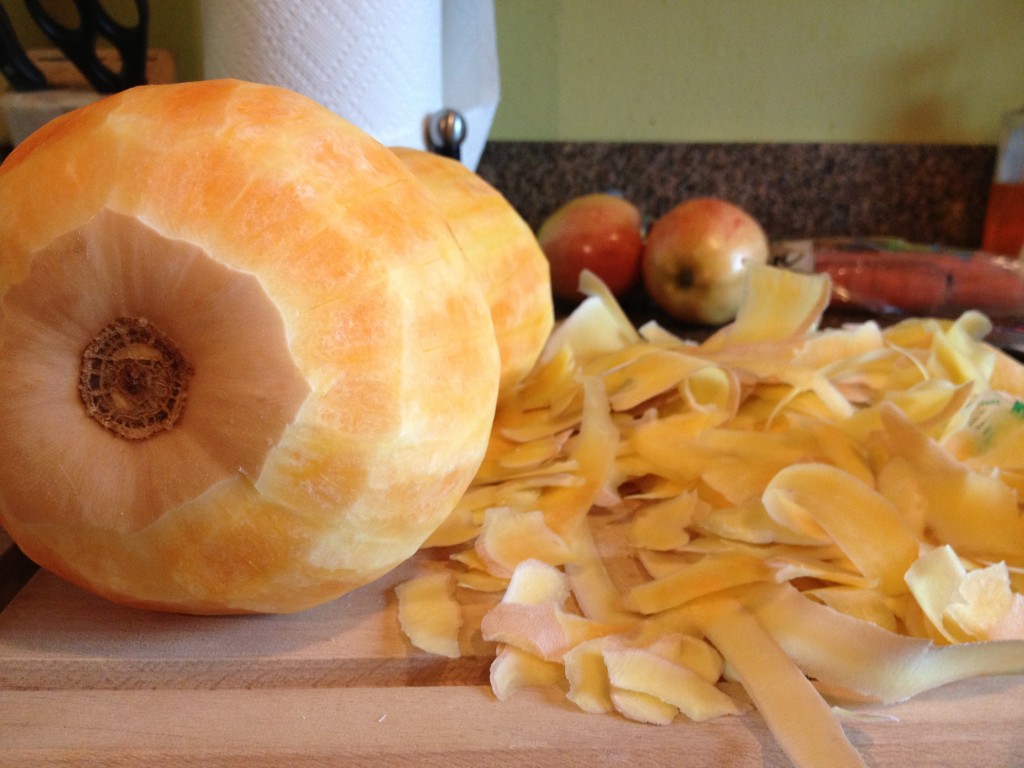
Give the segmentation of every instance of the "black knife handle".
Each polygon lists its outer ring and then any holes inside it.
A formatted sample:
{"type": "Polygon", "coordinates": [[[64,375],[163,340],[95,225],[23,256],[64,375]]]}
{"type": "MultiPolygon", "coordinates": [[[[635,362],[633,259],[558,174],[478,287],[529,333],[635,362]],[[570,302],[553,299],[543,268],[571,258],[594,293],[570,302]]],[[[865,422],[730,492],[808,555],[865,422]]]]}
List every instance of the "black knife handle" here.
{"type": "Polygon", "coordinates": [[[8,81],[13,89],[19,91],[33,91],[46,89],[48,85],[44,74],[30,59],[18,39],[6,10],[0,4],[0,70],[8,81]]]}

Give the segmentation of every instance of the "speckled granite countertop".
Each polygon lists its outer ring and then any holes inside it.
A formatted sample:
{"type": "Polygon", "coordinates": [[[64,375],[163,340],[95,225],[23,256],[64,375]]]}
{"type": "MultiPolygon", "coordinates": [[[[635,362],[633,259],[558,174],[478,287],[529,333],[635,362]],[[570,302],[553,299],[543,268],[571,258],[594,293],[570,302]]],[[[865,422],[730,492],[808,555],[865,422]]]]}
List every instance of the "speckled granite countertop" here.
{"type": "Polygon", "coordinates": [[[996,148],[986,145],[845,144],[706,144],[511,142],[490,141],[477,168],[480,175],[501,191],[534,228],[546,214],[572,197],[586,192],[617,190],[638,205],[648,217],[655,217],[686,197],[710,194],[732,200],[756,216],[773,239],[840,236],[888,236],[959,247],[975,247],[979,244],[996,148]]]}
{"type": "MultiPolygon", "coordinates": [[[[477,170],[483,178],[500,190],[534,229],[555,208],[575,196],[589,192],[616,190],[631,200],[651,219],[681,200],[698,195],[717,195],[741,205],[759,220],[773,240],[815,237],[874,236],[900,237],[913,242],[972,248],[979,245],[996,152],[995,145],[838,144],[642,143],[526,142],[492,141],[487,144],[477,170]]],[[[10,150],[3,146],[0,159],[10,150]]]]}

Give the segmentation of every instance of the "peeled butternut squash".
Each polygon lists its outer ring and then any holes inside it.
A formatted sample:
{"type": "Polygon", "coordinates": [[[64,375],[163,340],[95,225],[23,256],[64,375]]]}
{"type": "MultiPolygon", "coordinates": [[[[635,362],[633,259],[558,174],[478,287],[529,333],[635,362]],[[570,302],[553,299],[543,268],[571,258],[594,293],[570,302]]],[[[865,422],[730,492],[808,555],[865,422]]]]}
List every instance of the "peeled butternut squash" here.
{"type": "Polygon", "coordinates": [[[458,161],[432,153],[405,147],[394,147],[393,151],[433,194],[480,283],[490,310],[501,357],[501,389],[504,393],[524,378],[534,366],[553,329],[554,309],[549,263],[532,230],[500,192],[458,161]]]}
{"type": "Polygon", "coordinates": [[[0,522],[28,556],[65,578],[112,600],[145,608],[196,613],[292,612],[328,601],[383,574],[410,556],[451,511],[483,459],[497,396],[501,364],[489,308],[472,270],[426,187],[388,150],[322,106],[281,88],[224,80],[135,88],[56,119],[16,148],[0,169],[0,522]]]}

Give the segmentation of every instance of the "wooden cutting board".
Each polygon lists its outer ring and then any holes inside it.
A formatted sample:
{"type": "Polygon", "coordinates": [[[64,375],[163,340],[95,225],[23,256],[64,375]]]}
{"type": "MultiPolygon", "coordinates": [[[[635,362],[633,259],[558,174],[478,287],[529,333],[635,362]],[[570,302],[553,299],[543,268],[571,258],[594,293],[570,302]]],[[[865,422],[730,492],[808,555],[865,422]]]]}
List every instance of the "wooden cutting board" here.
{"type": "MultiPolygon", "coordinates": [[[[609,715],[588,715],[573,707],[556,688],[526,691],[501,704],[491,693],[486,679],[493,648],[471,629],[492,599],[483,594],[470,606],[461,659],[449,660],[421,653],[408,644],[398,627],[393,587],[414,567],[411,563],[383,579],[330,604],[292,616],[200,618],[124,609],[77,589],[44,571],[34,574],[0,613],[0,766],[88,765],[372,766],[399,765],[477,766],[657,765],[756,768],[790,765],[756,712],[699,724],[680,718],[670,726],[647,726],[609,715]]],[[[934,691],[897,706],[870,710],[887,718],[846,723],[847,731],[870,766],[1024,766],[1024,676],[973,680],[934,691]]],[[[0,578],[14,580],[19,569],[3,568],[0,578]]],[[[1,537],[0,551],[10,548],[9,538],[1,537]]]]}

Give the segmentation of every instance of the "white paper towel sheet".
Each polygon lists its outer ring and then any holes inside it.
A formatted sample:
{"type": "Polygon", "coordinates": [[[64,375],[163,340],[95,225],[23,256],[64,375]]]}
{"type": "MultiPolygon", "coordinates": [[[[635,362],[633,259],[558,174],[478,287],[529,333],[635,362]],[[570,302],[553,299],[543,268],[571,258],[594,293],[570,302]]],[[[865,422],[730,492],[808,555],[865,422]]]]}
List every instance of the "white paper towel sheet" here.
{"type": "Polygon", "coordinates": [[[485,146],[500,95],[493,0],[208,0],[201,3],[205,78],[231,77],[286,87],[313,98],[387,145],[427,149],[426,128],[428,117],[441,109],[455,109],[463,115],[467,128],[460,159],[474,170],[485,146]]]}

